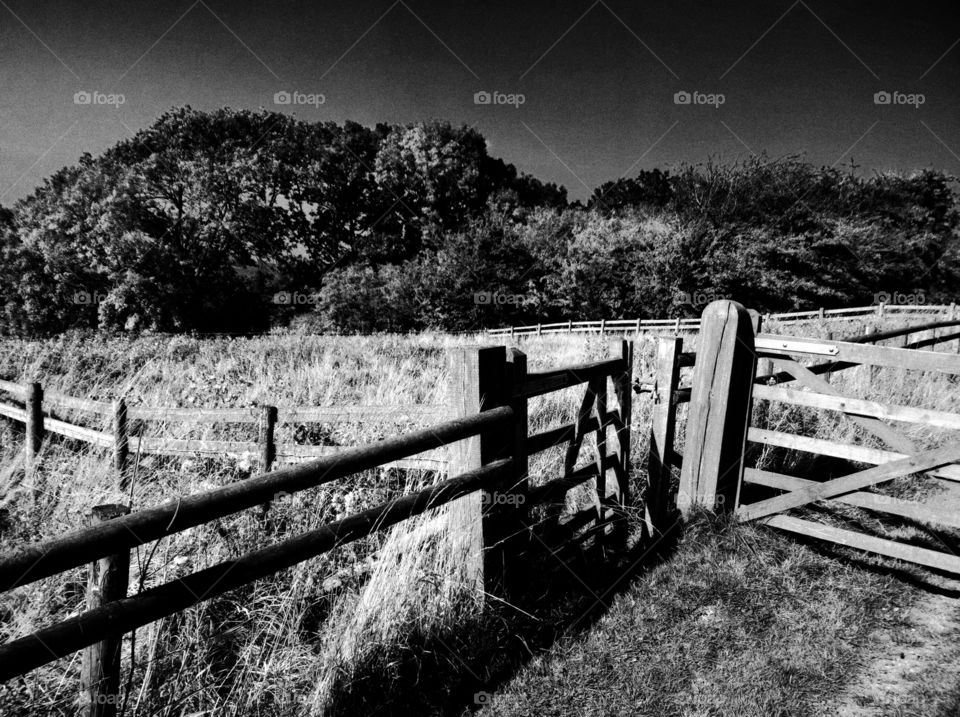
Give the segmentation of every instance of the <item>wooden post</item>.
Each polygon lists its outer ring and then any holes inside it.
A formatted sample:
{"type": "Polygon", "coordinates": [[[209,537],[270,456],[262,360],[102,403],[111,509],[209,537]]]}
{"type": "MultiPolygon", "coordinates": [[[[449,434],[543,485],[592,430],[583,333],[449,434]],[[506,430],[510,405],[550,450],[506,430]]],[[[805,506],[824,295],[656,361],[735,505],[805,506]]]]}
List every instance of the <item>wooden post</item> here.
{"type": "Polygon", "coordinates": [[[646,499],[646,521],[652,534],[661,535],[666,531],[673,508],[670,492],[672,480],[671,460],[674,450],[675,422],[675,407],[674,397],[679,379],[679,356],[682,351],[683,341],[681,337],[661,337],[658,342],[656,372],[654,383],[650,444],[648,463],[648,485],[646,499]]]}
{"type": "Polygon", "coordinates": [[[572,333],[572,320],[568,320],[567,324],[567,329],[568,333],[572,333]]]}
{"type": "Polygon", "coordinates": [[[527,445],[528,433],[528,399],[520,396],[527,374],[527,357],[520,349],[512,348],[507,351],[507,377],[509,381],[509,403],[515,412],[515,421],[513,429],[511,453],[514,460],[516,469],[514,481],[509,485],[506,494],[510,499],[506,504],[508,543],[519,548],[526,542],[524,538],[528,537],[528,518],[530,510],[527,505],[529,486],[527,445]]]}
{"type": "Polygon", "coordinates": [[[259,441],[261,453],[260,462],[260,469],[262,473],[271,472],[276,453],[274,436],[275,432],[275,427],[278,416],[278,410],[276,406],[265,405],[261,407],[261,416],[259,426],[259,441]]]}
{"type": "MultiPolygon", "coordinates": [[[[120,651],[122,638],[114,637],[92,645],[83,651],[80,698],[82,702],[81,713],[84,717],[114,717],[117,713],[120,700],[120,651]]],[[[127,593],[129,573],[129,551],[124,551],[101,559],[89,565],[86,609],[93,610],[111,602],[125,598],[127,593]]],[[[130,509],[125,505],[109,504],[94,507],[91,512],[91,523],[96,524],[128,514],[130,509]]]]}
{"type": "Polygon", "coordinates": [[[124,489],[128,486],[127,469],[129,451],[127,413],[125,399],[121,398],[113,402],[113,434],[114,442],[113,451],[114,467],[118,475],[120,488],[124,489]]]}
{"type": "Polygon", "coordinates": [[[539,323],[537,325],[537,334],[538,336],[542,335],[542,325],[543,324],[539,323]]]}
{"type": "Polygon", "coordinates": [[[885,314],[885,302],[882,301],[878,303],[877,312],[877,316],[882,318],[885,314]]]}
{"type": "Polygon", "coordinates": [[[631,467],[632,413],[634,350],[634,341],[620,340],[615,345],[624,364],[624,370],[612,376],[614,392],[618,404],[619,420],[616,426],[616,446],[617,460],[616,473],[619,508],[623,511],[622,520],[626,519],[625,511],[630,499],[630,490],[629,479],[631,467]]]}
{"type": "MultiPolygon", "coordinates": [[[[453,417],[471,416],[479,412],[505,405],[509,400],[505,346],[483,348],[475,347],[455,349],[450,355],[451,391],[450,396],[453,417]]],[[[501,591],[505,580],[505,555],[502,549],[503,536],[502,523],[492,508],[496,506],[499,490],[472,493],[454,502],[462,515],[461,525],[464,531],[477,531],[467,538],[476,542],[477,550],[470,557],[473,563],[469,570],[477,576],[486,591],[501,591]]],[[[451,446],[450,476],[455,476],[482,466],[510,454],[516,437],[508,429],[489,432],[456,443],[451,446]]]]}
{"type": "Polygon", "coordinates": [[[681,324],[681,320],[678,316],[675,321],[674,333],[679,335],[681,324]]]}
{"type": "Polygon", "coordinates": [[[637,320],[636,318],[635,329],[635,333],[636,333],[638,337],[641,331],[641,320],[639,317],[637,320]]]}
{"type": "Polygon", "coordinates": [[[735,510],[739,497],[747,429],[750,419],[753,380],[756,371],[754,337],[749,314],[742,305],[731,301],[715,301],[708,305],[702,314],[695,375],[692,390],[678,505],[686,516],[694,505],[702,505],[710,509],[735,510]]]}
{"type": "Polygon", "coordinates": [[[38,481],[38,456],[41,449],[44,433],[43,398],[43,390],[41,384],[37,382],[33,382],[26,387],[26,409],[24,462],[26,478],[32,485],[35,499],[39,498],[42,488],[38,481]]]}
{"type": "Polygon", "coordinates": [[[823,307],[818,308],[818,318],[822,321],[825,317],[825,311],[823,307]]]}
{"type": "MultiPolygon", "coordinates": [[[[860,393],[862,397],[866,397],[870,395],[875,374],[875,367],[871,366],[862,366],[859,370],[861,374],[861,382],[860,393]]],[[[871,323],[865,326],[864,334],[869,335],[876,333],[876,329],[871,323]]]]}
{"type": "Polygon", "coordinates": [[[955,302],[951,302],[949,309],[949,320],[956,320],[956,306],[955,302]]]}
{"type": "Polygon", "coordinates": [[[601,319],[600,333],[601,338],[605,335],[606,319],[601,319]]]}
{"type": "MultiPolygon", "coordinates": [[[[829,371],[822,375],[824,379],[827,383],[830,383],[832,379],[832,372],[829,371]]],[[[826,338],[828,341],[832,341],[834,337],[833,331],[826,331],[826,338]]]]}

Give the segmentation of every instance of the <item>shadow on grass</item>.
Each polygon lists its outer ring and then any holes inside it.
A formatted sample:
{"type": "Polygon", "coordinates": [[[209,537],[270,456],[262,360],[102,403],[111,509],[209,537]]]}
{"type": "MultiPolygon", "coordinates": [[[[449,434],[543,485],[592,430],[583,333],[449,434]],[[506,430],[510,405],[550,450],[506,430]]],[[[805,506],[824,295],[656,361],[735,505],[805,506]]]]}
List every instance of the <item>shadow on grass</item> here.
{"type": "MultiPolygon", "coordinates": [[[[595,524],[593,508],[574,515],[560,525],[548,520],[516,535],[503,554],[501,584],[489,588],[487,604],[481,615],[470,624],[460,624],[443,635],[415,635],[392,655],[381,655],[370,669],[360,668],[348,685],[338,686],[336,704],[330,707],[330,715],[461,715],[484,706],[493,692],[523,665],[563,637],[586,631],[608,610],[614,598],[630,586],[632,579],[670,557],[680,536],[679,522],[671,521],[673,527],[657,539],[642,540],[628,548],[614,526],[595,524]]],[[[498,559],[488,555],[488,569],[498,559]]]]}

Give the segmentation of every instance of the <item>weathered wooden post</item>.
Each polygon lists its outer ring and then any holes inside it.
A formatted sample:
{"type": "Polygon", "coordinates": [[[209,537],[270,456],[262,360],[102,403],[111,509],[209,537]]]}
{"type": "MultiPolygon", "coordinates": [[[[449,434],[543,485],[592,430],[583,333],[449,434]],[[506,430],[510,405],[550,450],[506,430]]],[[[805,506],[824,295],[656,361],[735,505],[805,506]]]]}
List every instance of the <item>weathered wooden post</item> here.
{"type": "Polygon", "coordinates": [[[278,416],[278,410],[276,406],[265,405],[261,407],[261,415],[259,425],[260,465],[261,472],[265,473],[271,471],[276,455],[276,451],[274,435],[278,416]]]}
{"type": "Polygon", "coordinates": [[[569,319],[567,323],[567,331],[568,333],[572,333],[572,319],[569,319]]]}
{"type": "Polygon", "coordinates": [[[602,319],[601,321],[600,328],[600,335],[601,337],[605,336],[606,332],[606,319],[602,319]]]}
{"type": "MultiPolygon", "coordinates": [[[[120,651],[122,640],[119,636],[95,643],[83,651],[80,698],[82,702],[81,713],[84,717],[114,717],[117,713],[120,700],[120,651]]],[[[100,559],[89,566],[86,605],[88,610],[96,609],[106,604],[126,597],[129,575],[129,551],[122,551],[114,555],[100,559]]],[[[129,514],[129,507],[115,504],[95,506],[91,512],[91,522],[95,524],[129,514]]]]}
{"type": "MultiPolygon", "coordinates": [[[[832,372],[828,371],[823,375],[825,382],[830,383],[832,379],[832,372]]],[[[826,338],[828,341],[832,341],[834,336],[834,331],[826,331],[826,338]]]]}
{"type": "Polygon", "coordinates": [[[749,425],[756,357],[751,317],[743,306],[733,301],[715,301],[708,305],[702,315],[682,470],[678,506],[685,516],[694,506],[701,505],[710,509],[735,510],[739,497],[747,429],[749,425]]]}
{"type": "Polygon", "coordinates": [[[542,323],[538,323],[537,326],[537,334],[538,336],[542,335],[542,323]]]}
{"type": "Polygon", "coordinates": [[[26,387],[25,405],[26,409],[24,462],[26,478],[32,485],[35,500],[37,499],[42,491],[42,487],[38,481],[38,456],[41,449],[44,433],[43,398],[43,390],[40,382],[33,382],[26,387]]]}
{"type": "Polygon", "coordinates": [[[611,376],[619,413],[615,429],[617,463],[615,468],[617,484],[617,501],[621,514],[621,521],[626,529],[626,515],[625,511],[630,499],[630,490],[629,479],[631,467],[632,412],[634,350],[634,341],[621,340],[614,343],[623,362],[623,370],[611,376]]]}
{"type": "MultiPolygon", "coordinates": [[[[509,403],[506,352],[505,346],[460,348],[451,352],[451,384],[450,397],[453,417],[468,416],[509,403]]],[[[488,593],[492,590],[501,591],[505,580],[505,560],[502,525],[494,509],[499,499],[500,491],[496,489],[489,491],[474,492],[451,503],[451,511],[457,511],[458,528],[469,533],[463,540],[477,547],[467,558],[473,563],[468,568],[488,593]]],[[[516,437],[508,430],[498,429],[455,443],[451,447],[450,475],[455,476],[510,455],[516,437]]]]}
{"type": "Polygon", "coordinates": [[[113,452],[114,467],[119,478],[119,484],[121,489],[127,488],[128,484],[127,468],[129,453],[129,441],[127,415],[127,407],[124,399],[121,398],[113,402],[113,437],[114,441],[113,452]]]}
{"type": "MultiPolygon", "coordinates": [[[[875,374],[875,367],[871,366],[862,366],[859,370],[861,374],[861,382],[860,393],[863,398],[868,397],[872,391],[872,387],[875,374]]],[[[871,335],[876,333],[875,325],[869,324],[865,326],[864,334],[871,335]]]]}
{"type": "Polygon", "coordinates": [[[505,510],[505,529],[507,533],[508,545],[520,549],[528,536],[528,522],[529,508],[527,502],[529,495],[528,457],[527,450],[528,426],[528,400],[522,393],[527,375],[527,357],[520,349],[512,348],[507,351],[506,377],[508,381],[508,398],[515,415],[512,433],[512,444],[510,450],[515,466],[515,476],[508,488],[505,510]]]}
{"type": "Polygon", "coordinates": [[[679,379],[679,359],[684,340],[679,337],[661,337],[658,341],[656,371],[654,382],[650,443],[648,463],[648,485],[646,499],[646,521],[652,535],[659,536],[666,532],[673,508],[670,492],[672,480],[671,460],[674,450],[675,426],[675,394],[679,379]]]}

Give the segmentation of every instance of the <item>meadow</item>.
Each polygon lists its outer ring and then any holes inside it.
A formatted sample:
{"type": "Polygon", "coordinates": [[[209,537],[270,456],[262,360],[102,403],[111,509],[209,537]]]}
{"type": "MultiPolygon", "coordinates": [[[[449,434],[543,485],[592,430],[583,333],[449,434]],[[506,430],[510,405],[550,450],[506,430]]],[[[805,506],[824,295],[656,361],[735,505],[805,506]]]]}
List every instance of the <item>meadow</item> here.
{"type": "MultiPolygon", "coordinates": [[[[841,564],[815,546],[757,538],[764,532],[701,521],[674,545],[642,555],[633,539],[622,553],[573,547],[544,551],[531,569],[529,595],[515,605],[482,600],[476,585],[464,584],[455,536],[471,529],[455,509],[353,544],[141,630],[123,643],[124,715],[272,715],[384,713],[453,714],[484,707],[499,684],[507,688],[493,714],[547,714],[557,705],[574,699],[584,714],[602,714],[608,703],[578,698],[581,679],[620,673],[618,662],[629,658],[636,677],[627,687],[647,695],[630,703],[659,714],[766,714],[760,695],[736,707],[728,698],[731,689],[757,681],[750,674],[759,664],[797,715],[814,703],[818,681],[837,690],[855,643],[876,626],[880,613],[905,600],[892,580],[870,571],[880,559],[841,564]],[[584,645],[603,651],[590,636],[612,631],[624,639],[655,640],[657,650],[582,664],[584,645]],[[819,608],[744,622],[732,638],[733,616],[772,602],[785,591],[819,608]],[[686,604],[712,605],[708,619],[682,617],[686,604]],[[637,611],[652,610],[665,633],[652,633],[637,611]],[[826,583],[811,585],[786,577],[791,570],[826,583]],[[818,664],[815,656],[830,643],[830,657],[818,664]],[[707,653],[713,671],[696,669],[707,653]]],[[[48,390],[104,401],[124,396],[129,405],[231,408],[254,406],[448,405],[448,350],[459,346],[494,343],[481,335],[314,336],[283,333],[246,338],[170,336],[114,337],[75,333],[47,341],[5,340],[0,344],[0,379],[41,381],[48,390]]],[[[54,437],[47,440],[41,458],[42,492],[23,481],[20,426],[0,422],[0,536],[4,550],[63,534],[84,525],[92,505],[128,503],[133,510],[246,478],[255,470],[255,456],[236,454],[217,459],[137,457],[130,488],[120,491],[106,452],[54,437]]],[[[137,552],[130,569],[132,590],[150,587],[289,535],[294,535],[421,487],[435,477],[425,472],[381,468],[166,538],[137,552]]],[[[83,609],[86,573],[76,570],[0,596],[0,640],[7,641],[83,609]]],[[[74,715],[79,656],[74,655],[0,686],[0,712],[11,715],[74,715]]],[[[957,411],[960,402],[952,379],[892,369],[877,375],[867,389],[888,402],[957,411]]],[[[517,339],[533,371],[605,358],[611,351],[610,338],[554,335],[517,339]]],[[[418,427],[400,420],[395,424],[289,425],[278,441],[353,446],[418,427]]],[[[838,440],[866,440],[850,423],[796,407],[779,406],[764,413],[768,426],[838,440]]],[[[639,394],[634,402],[632,535],[640,534],[650,410],[649,394],[639,394]]],[[[539,397],[531,406],[531,434],[572,419],[578,409],[582,388],[539,397]]],[[[153,427],[170,438],[250,439],[250,426],[218,427],[169,423],[153,427]]],[[[758,456],[762,465],[798,475],[822,469],[797,453],[767,451],[758,456]]],[[[534,486],[562,472],[562,450],[538,454],[529,466],[534,486]]],[[[861,333],[859,321],[804,324],[802,336],[861,333]]],[[[653,373],[654,342],[638,340],[634,376],[648,381],[653,373]]],[[[931,479],[900,480],[887,490],[914,497],[938,490],[931,479]]],[[[571,492],[560,509],[571,514],[589,501],[589,485],[571,492]]],[[[865,387],[861,368],[833,376],[838,389],[850,383],[865,387]]],[[[926,447],[944,439],[921,429],[908,434],[926,447]]],[[[696,335],[686,337],[684,350],[695,350],[696,335]]],[[[905,531],[876,522],[878,530],[905,531]]],[[[683,407],[677,446],[682,446],[683,407]]]]}

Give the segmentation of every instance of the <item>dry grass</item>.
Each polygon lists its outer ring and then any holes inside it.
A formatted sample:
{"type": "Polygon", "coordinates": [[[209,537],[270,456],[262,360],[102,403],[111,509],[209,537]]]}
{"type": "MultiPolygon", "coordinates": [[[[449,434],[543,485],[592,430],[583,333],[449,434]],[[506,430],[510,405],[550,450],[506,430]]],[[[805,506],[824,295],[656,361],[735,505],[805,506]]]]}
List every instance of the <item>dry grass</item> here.
{"type": "MultiPolygon", "coordinates": [[[[587,611],[599,609],[581,584],[600,594],[621,572],[596,576],[589,565],[573,579],[550,554],[543,560],[556,572],[530,572],[537,586],[570,584],[514,608],[479,609],[479,584],[466,556],[475,555],[478,526],[464,517],[466,500],[376,538],[361,541],[138,631],[124,646],[127,715],[300,715],[309,711],[351,714],[386,706],[386,713],[451,713],[485,685],[497,683],[533,654],[547,648],[587,611]]],[[[70,336],[47,342],[7,341],[0,345],[0,379],[39,379],[48,389],[104,401],[124,395],[132,405],[201,407],[434,404],[447,403],[446,349],[489,340],[467,336],[309,337],[280,335],[246,339],[143,338],[135,340],[70,336]]],[[[23,437],[8,422],[0,426],[0,537],[6,548],[62,534],[83,524],[89,507],[104,502],[130,502],[135,509],[248,477],[253,457],[237,455],[220,460],[141,458],[131,492],[119,493],[104,453],[53,438],[44,446],[43,493],[34,504],[16,460],[23,437]]],[[[392,470],[373,471],[276,502],[266,517],[254,510],[165,539],[137,551],[132,564],[131,585],[150,587],[419,488],[430,475],[392,470]]],[[[0,597],[0,639],[7,640],[82,610],[85,575],[80,569],[0,597]]],[[[0,688],[0,713],[73,715],[79,663],[76,657],[56,662],[0,688]]],[[[891,402],[957,411],[955,388],[948,378],[910,377],[886,369],[872,386],[873,396],[891,402]]],[[[520,339],[533,370],[594,360],[608,354],[606,341],[579,336],[546,336],[520,339]]],[[[355,445],[415,427],[408,423],[387,425],[281,426],[277,441],[355,445]]],[[[783,408],[770,411],[771,427],[840,440],[870,440],[842,420],[813,419],[806,409],[783,408]]],[[[582,392],[570,390],[539,398],[531,404],[531,432],[571,420],[582,392]]],[[[220,428],[174,424],[154,426],[155,434],[175,438],[252,439],[252,427],[220,428]]],[[[650,404],[644,396],[635,400],[634,489],[642,495],[650,404]]],[[[554,448],[530,461],[535,482],[560,475],[563,451],[554,448]]],[[[799,474],[811,468],[800,454],[776,455],[760,455],[763,464],[799,474]]],[[[652,342],[638,344],[635,376],[652,376],[652,342]]],[[[572,513],[591,502],[590,485],[570,493],[562,509],[572,513]]],[[[909,435],[923,445],[933,445],[943,434],[912,430],[909,435]]],[[[838,389],[858,379],[856,369],[835,376],[838,389]]],[[[802,336],[828,330],[825,325],[804,327],[802,336]]],[[[716,658],[726,671],[739,669],[720,654],[716,658]]],[[[858,333],[857,321],[848,330],[829,324],[837,333],[858,333]]],[[[916,481],[895,487],[903,493],[916,489],[916,481]]],[[[696,336],[686,338],[685,350],[696,350],[696,336]]],[[[870,584],[854,577],[852,587],[870,584]]]]}

